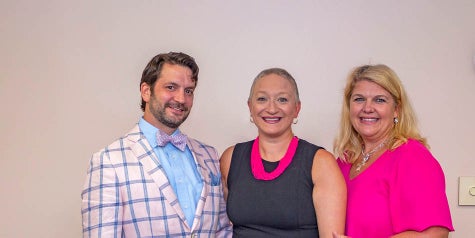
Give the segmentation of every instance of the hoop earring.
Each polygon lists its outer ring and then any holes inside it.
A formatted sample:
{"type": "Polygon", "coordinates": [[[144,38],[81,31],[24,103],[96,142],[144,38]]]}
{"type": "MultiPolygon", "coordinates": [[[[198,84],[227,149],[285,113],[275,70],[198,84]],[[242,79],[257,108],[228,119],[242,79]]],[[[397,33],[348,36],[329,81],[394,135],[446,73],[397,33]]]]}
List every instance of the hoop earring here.
{"type": "Polygon", "coordinates": [[[298,118],[294,118],[292,123],[295,124],[299,123],[298,122],[298,118]]]}
{"type": "Polygon", "coordinates": [[[396,126],[399,122],[398,118],[396,116],[393,120],[393,121],[396,126]]]}
{"type": "Polygon", "coordinates": [[[254,123],[252,116],[250,116],[250,122],[253,123],[254,123]]]}

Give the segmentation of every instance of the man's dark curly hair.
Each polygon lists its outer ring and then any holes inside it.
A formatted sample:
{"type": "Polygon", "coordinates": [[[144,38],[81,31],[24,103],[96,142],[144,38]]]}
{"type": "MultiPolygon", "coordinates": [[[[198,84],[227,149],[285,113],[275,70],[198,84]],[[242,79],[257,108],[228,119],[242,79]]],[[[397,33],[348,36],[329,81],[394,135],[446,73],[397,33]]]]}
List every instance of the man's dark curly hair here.
{"type": "MultiPolygon", "coordinates": [[[[192,79],[197,85],[198,79],[199,68],[194,59],[194,58],[184,53],[178,52],[171,52],[167,53],[163,53],[156,56],[152,58],[143,71],[141,80],[140,85],[145,82],[152,88],[154,87],[156,82],[160,77],[161,71],[165,63],[174,65],[178,65],[188,67],[192,72],[192,79]]],[[[142,99],[141,103],[141,107],[142,111],[145,111],[146,102],[142,99]]]]}

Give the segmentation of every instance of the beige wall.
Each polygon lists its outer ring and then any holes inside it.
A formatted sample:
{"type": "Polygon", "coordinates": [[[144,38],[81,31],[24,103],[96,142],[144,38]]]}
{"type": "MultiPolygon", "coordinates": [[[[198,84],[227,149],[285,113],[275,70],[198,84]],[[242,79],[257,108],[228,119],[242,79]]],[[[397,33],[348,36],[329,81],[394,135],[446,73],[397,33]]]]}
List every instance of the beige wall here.
{"type": "Polygon", "coordinates": [[[124,1],[2,0],[0,4],[0,136],[1,184],[0,237],[81,237],[80,195],[90,155],[130,129],[141,114],[139,107],[139,83],[141,72],[148,60],[157,53],[174,50],[187,52],[195,57],[202,69],[192,114],[182,128],[186,133],[216,146],[221,153],[228,145],[253,138],[257,133],[249,121],[246,99],[252,78],[262,69],[276,65],[287,69],[298,79],[303,107],[295,131],[298,136],[331,149],[338,123],[344,77],[353,66],[368,63],[384,63],[395,69],[405,84],[419,117],[422,131],[428,138],[433,152],[445,170],[448,197],[456,229],[453,238],[472,237],[475,207],[458,207],[457,182],[459,176],[475,176],[475,164],[473,156],[475,125],[475,66],[473,62],[475,51],[475,0],[336,1],[124,1]]]}

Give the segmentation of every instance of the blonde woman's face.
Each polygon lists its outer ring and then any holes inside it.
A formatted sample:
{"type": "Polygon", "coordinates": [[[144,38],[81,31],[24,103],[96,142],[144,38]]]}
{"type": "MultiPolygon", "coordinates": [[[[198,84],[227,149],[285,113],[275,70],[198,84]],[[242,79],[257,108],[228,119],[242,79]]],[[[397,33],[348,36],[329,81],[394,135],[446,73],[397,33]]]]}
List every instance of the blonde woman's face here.
{"type": "Polygon", "coordinates": [[[394,118],[398,116],[398,113],[396,109],[396,104],[390,93],[377,84],[367,80],[363,80],[356,83],[349,100],[350,110],[350,120],[354,129],[356,130],[366,143],[377,143],[382,141],[387,138],[394,125],[394,118]]]}

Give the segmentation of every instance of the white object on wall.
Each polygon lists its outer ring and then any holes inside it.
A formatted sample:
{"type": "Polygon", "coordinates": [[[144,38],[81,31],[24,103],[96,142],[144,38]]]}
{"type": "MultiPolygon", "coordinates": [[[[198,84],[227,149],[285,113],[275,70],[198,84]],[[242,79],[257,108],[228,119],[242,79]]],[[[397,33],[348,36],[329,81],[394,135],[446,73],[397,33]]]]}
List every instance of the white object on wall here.
{"type": "Polygon", "coordinates": [[[475,177],[463,176],[459,178],[459,205],[475,205],[475,177]]]}

